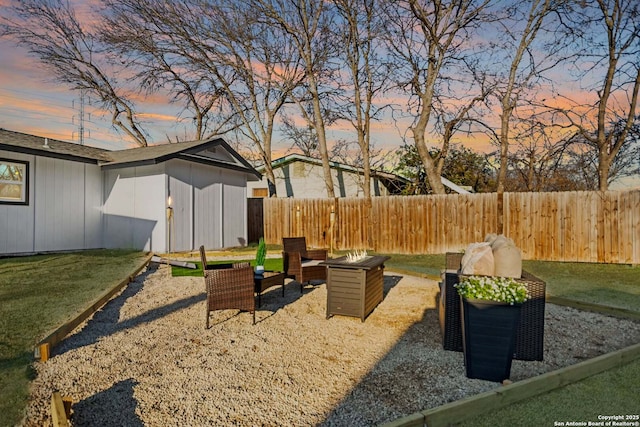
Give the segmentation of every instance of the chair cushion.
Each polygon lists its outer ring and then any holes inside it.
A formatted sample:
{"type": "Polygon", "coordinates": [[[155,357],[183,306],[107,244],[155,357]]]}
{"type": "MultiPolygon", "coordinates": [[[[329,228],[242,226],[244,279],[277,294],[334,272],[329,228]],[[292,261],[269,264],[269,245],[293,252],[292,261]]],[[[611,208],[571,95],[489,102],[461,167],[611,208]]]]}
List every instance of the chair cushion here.
{"type": "Polygon", "coordinates": [[[301,263],[302,267],[315,266],[320,264],[324,260],[319,260],[303,259],[301,263]]]}

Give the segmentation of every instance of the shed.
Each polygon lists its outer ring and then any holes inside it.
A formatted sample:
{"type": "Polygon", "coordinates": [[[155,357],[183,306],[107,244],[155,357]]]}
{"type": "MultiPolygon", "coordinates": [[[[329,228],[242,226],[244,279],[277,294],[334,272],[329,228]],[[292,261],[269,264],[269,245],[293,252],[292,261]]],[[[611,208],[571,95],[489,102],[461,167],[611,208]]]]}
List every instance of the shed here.
{"type": "Polygon", "coordinates": [[[246,244],[247,237],[246,182],[260,180],[260,174],[221,138],[112,151],[0,129],[0,254],[14,254],[99,248],[129,248],[159,252],[196,250],[200,245],[213,249],[246,244]]]}

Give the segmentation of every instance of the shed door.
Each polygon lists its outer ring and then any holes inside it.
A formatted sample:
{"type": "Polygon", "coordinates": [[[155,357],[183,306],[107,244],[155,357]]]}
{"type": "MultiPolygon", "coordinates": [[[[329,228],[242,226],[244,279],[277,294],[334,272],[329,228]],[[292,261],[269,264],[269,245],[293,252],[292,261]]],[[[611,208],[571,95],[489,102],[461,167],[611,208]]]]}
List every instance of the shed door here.
{"type": "Polygon", "coordinates": [[[194,249],[197,249],[200,245],[204,245],[208,249],[218,249],[223,247],[222,236],[222,210],[221,171],[218,169],[206,168],[199,165],[193,165],[194,214],[194,249]]]}

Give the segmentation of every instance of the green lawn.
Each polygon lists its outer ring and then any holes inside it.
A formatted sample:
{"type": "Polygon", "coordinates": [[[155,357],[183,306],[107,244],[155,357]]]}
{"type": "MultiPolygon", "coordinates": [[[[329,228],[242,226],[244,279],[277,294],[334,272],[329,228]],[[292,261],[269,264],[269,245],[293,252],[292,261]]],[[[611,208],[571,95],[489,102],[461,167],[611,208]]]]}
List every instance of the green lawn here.
{"type": "Polygon", "coordinates": [[[76,253],[22,257],[0,259],[0,415],[0,426],[12,426],[20,422],[23,416],[28,394],[28,386],[33,374],[31,367],[35,345],[48,334],[80,313],[102,294],[111,289],[142,265],[147,256],[141,252],[100,250],[76,253]]]}
{"type": "MultiPolygon", "coordinates": [[[[23,416],[28,390],[28,384],[33,374],[30,368],[35,344],[51,331],[84,310],[88,305],[129,275],[141,265],[145,255],[139,252],[123,251],[89,251],[80,253],[0,259],[0,426],[14,426],[23,416]]],[[[579,421],[593,413],[623,413],[630,400],[640,407],[633,386],[640,383],[640,360],[630,365],[601,374],[542,396],[537,397],[464,425],[553,425],[553,421],[579,421]]],[[[640,313],[640,267],[616,265],[540,262],[525,261],[524,268],[547,282],[547,292],[551,295],[626,309],[640,313]]],[[[386,263],[387,269],[437,279],[444,264],[444,255],[395,255],[386,263]]],[[[270,270],[282,270],[282,258],[267,258],[265,269],[270,270]]],[[[202,271],[173,267],[173,275],[202,276],[202,271]]],[[[249,250],[229,252],[229,256],[246,255],[245,261],[254,262],[255,248],[249,250]]],[[[270,247],[270,253],[277,253],[281,249],[270,247]]],[[[584,421],[598,421],[594,417],[584,421]]],[[[226,261],[210,261],[221,264],[226,261]]],[[[218,258],[226,253],[217,253],[218,258]]]]}
{"type": "Polygon", "coordinates": [[[524,261],[523,268],[547,282],[547,292],[551,295],[582,302],[598,304],[635,311],[640,311],[640,267],[627,265],[581,263],[547,262],[537,261],[524,261]]]}

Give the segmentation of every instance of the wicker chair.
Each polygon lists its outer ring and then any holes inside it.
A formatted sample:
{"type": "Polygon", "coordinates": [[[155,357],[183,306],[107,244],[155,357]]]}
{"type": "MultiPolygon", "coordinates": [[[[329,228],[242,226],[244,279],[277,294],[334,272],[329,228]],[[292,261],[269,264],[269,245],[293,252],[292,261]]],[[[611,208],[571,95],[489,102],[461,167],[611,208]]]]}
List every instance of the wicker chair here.
{"type": "Polygon", "coordinates": [[[206,328],[209,329],[209,322],[210,312],[215,310],[236,309],[243,311],[250,311],[253,315],[253,324],[255,324],[255,289],[253,268],[246,262],[231,264],[227,264],[207,265],[206,256],[204,247],[200,246],[200,251],[207,294],[206,328]]]}
{"type": "Polygon", "coordinates": [[[292,278],[301,284],[301,293],[303,292],[304,284],[314,280],[326,280],[327,276],[327,270],[325,266],[316,265],[321,261],[327,260],[327,249],[307,249],[305,237],[290,237],[288,238],[283,238],[283,267],[287,278],[292,278]]]}
{"type": "MultiPolygon", "coordinates": [[[[529,273],[523,270],[522,277],[516,280],[526,286],[530,297],[522,306],[520,323],[516,337],[516,341],[514,359],[531,361],[535,360],[539,361],[543,360],[545,297],[545,282],[529,273]]],[[[460,300],[454,285],[466,276],[459,274],[462,253],[446,253],[446,269],[442,274],[441,290],[439,300],[439,318],[444,350],[463,351],[462,337],[460,300]]]]}

